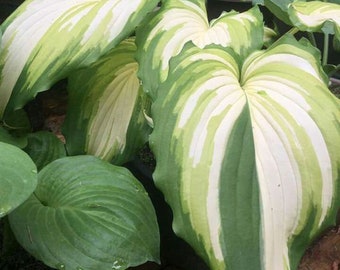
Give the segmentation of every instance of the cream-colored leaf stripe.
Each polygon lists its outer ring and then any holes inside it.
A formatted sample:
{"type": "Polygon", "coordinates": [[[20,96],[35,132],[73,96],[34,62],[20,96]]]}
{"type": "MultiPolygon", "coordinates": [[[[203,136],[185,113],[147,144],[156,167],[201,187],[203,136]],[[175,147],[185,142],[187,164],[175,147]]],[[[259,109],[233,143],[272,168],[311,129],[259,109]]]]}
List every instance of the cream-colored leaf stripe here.
{"type": "Polygon", "coordinates": [[[31,98],[35,96],[37,92],[45,90],[58,80],[66,76],[71,70],[88,65],[96,60],[101,55],[117,44],[131,33],[144,16],[156,6],[158,1],[152,0],[110,0],[106,1],[82,0],[69,1],[65,0],[27,0],[2,24],[3,35],[0,52],[0,117],[2,117],[7,104],[9,111],[22,107],[31,98]]]}
{"type": "Polygon", "coordinates": [[[290,4],[288,9],[288,13],[292,22],[300,29],[304,31],[323,31],[329,34],[335,34],[338,39],[340,39],[340,4],[322,2],[320,1],[313,1],[305,2],[299,1],[295,1],[290,4]]]}
{"type": "MultiPolygon", "coordinates": [[[[178,177],[169,179],[166,172],[162,170],[162,162],[158,165],[155,175],[156,184],[161,188],[170,204],[175,203],[166,196],[172,196],[171,189],[180,189],[179,198],[183,213],[188,217],[188,222],[182,220],[181,214],[174,216],[174,228],[178,234],[194,246],[199,254],[204,255],[202,249],[208,251],[205,258],[212,269],[225,269],[228,263],[224,249],[221,245],[221,236],[223,232],[222,221],[223,214],[220,208],[221,199],[219,192],[219,188],[224,156],[224,151],[229,137],[226,133],[238,118],[246,103],[246,99],[235,75],[239,73],[238,66],[234,59],[227,53],[220,50],[206,50],[197,52],[195,48],[186,52],[190,59],[190,62],[179,61],[174,64],[175,72],[171,72],[165,84],[175,84],[169,88],[168,95],[162,94],[160,98],[156,99],[156,106],[165,99],[166,103],[162,104],[161,109],[165,116],[174,113],[178,118],[167,119],[167,126],[174,124],[172,136],[160,130],[164,129],[158,115],[160,111],[154,109],[155,130],[151,137],[157,158],[157,140],[162,133],[162,146],[169,144],[169,150],[173,148],[174,159],[181,162],[182,171],[178,173],[179,181],[175,186],[173,181],[178,177]],[[180,75],[189,70],[185,63],[192,67],[189,71],[198,76],[193,81],[180,75]],[[219,63],[218,69],[211,68],[203,63],[203,61],[219,63]],[[160,180],[167,178],[173,183],[172,188],[160,180]],[[198,236],[190,239],[190,228],[198,236]],[[182,93],[178,93],[178,89],[183,89],[182,93]],[[177,78],[176,82],[171,80],[177,78]],[[185,224],[190,224],[191,228],[185,224]]],[[[170,157],[163,162],[172,162],[170,157]]]]}
{"type": "MultiPolygon", "coordinates": [[[[107,54],[89,67],[73,74],[69,78],[69,109],[65,121],[64,132],[66,137],[68,152],[73,155],[78,154],[83,152],[94,155],[102,159],[110,161],[114,158],[126,154],[128,159],[140,147],[146,142],[149,131],[143,112],[144,98],[146,98],[137,76],[138,64],[134,59],[136,48],[133,37],[125,40],[118,45],[107,54]],[[130,134],[133,134],[133,140],[129,140],[130,134]]],[[[126,161],[123,157],[122,160],[126,161]]]]}
{"type": "Polygon", "coordinates": [[[152,98],[156,98],[156,91],[158,83],[164,81],[168,75],[169,61],[172,57],[177,55],[188,41],[192,41],[197,46],[202,48],[210,44],[219,44],[225,47],[230,46],[239,54],[243,56],[249,54],[249,50],[261,48],[262,44],[263,29],[262,16],[257,6],[244,13],[238,13],[234,11],[222,13],[218,18],[208,22],[207,13],[203,1],[172,0],[164,2],[159,12],[151,19],[150,23],[140,28],[137,32],[137,41],[139,53],[138,61],[141,67],[140,75],[143,81],[145,91],[149,92],[152,98]]]}
{"type": "Polygon", "coordinates": [[[99,101],[99,105],[98,106],[100,109],[99,113],[94,116],[90,125],[89,129],[92,133],[96,133],[100,136],[90,136],[87,147],[88,152],[106,159],[112,150],[113,151],[110,145],[113,145],[114,152],[122,152],[126,144],[126,135],[132,114],[134,110],[134,105],[138,97],[140,85],[136,74],[138,67],[138,63],[129,63],[115,75],[115,78],[112,82],[105,90],[99,101]],[[102,136],[108,136],[109,140],[104,140],[102,136]]]}
{"type": "Polygon", "coordinates": [[[305,249],[321,230],[333,223],[339,204],[339,174],[340,147],[335,143],[339,137],[340,107],[339,101],[329,92],[325,75],[320,68],[318,52],[304,41],[298,42],[288,35],[265,51],[255,52],[246,59],[240,71],[231,51],[213,46],[203,49],[188,45],[172,62],[168,79],[160,87],[161,91],[152,108],[155,128],[151,138],[151,145],[157,159],[157,167],[154,175],[157,186],[163,191],[174,212],[174,229],[182,237],[188,241],[213,269],[242,269],[244,261],[258,269],[295,269],[305,249]],[[258,220],[251,215],[258,212],[258,220]],[[191,77],[186,74],[196,74],[191,77]]]}

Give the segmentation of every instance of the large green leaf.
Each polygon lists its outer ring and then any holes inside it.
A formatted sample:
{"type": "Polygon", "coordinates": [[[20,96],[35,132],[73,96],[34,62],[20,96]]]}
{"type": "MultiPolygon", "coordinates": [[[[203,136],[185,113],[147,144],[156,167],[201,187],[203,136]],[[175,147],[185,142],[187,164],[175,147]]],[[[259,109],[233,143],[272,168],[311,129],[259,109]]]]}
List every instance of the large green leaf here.
{"type": "Polygon", "coordinates": [[[59,158],[67,156],[64,145],[53,133],[46,131],[38,131],[40,132],[32,133],[27,135],[27,145],[24,150],[26,151],[35,163],[38,169],[40,170],[45,166],[51,162],[59,158]]]}
{"type": "Polygon", "coordinates": [[[327,34],[335,34],[336,38],[340,41],[340,4],[330,3],[326,3],[318,1],[305,2],[301,2],[297,1],[292,3],[289,7],[288,12],[290,19],[294,25],[303,31],[316,32],[323,32],[327,34]]]}
{"type": "Polygon", "coordinates": [[[93,270],[104,269],[123,269],[141,264],[148,260],[159,261],[159,233],[155,213],[149,197],[142,186],[126,168],[117,167],[92,156],[78,156],[59,159],[46,166],[39,174],[39,181],[36,191],[28,200],[9,215],[10,225],[18,241],[23,247],[37,258],[53,268],[93,270]]]}
{"type": "Polygon", "coordinates": [[[258,8],[255,7],[243,13],[239,13],[234,11],[222,13],[219,18],[213,20],[209,23],[204,3],[205,1],[168,0],[164,2],[158,12],[152,17],[148,23],[137,29],[137,37],[136,41],[138,49],[138,61],[140,65],[140,70],[139,74],[143,82],[144,90],[149,93],[154,100],[156,96],[158,84],[166,79],[168,72],[168,65],[171,58],[179,53],[185,44],[190,41],[202,48],[209,44],[219,44],[225,47],[231,47],[242,57],[244,57],[254,50],[262,47],[263,41],[263,28],[262,15],[258,8]]]}
{"type": "Polygon", "coordinates": [[[15,146],[6,143],[0,142],[0,213],[0,218],[7,214],[25,201],[33,192],[37,184],[37,169],[34,163],[27,154],[15,146]]]}
{"type": "Polygon", "coordinates": [[[112,161],[116,164],[124,163],[133,157],[138,149],[142,147],[148,139],[150,128],[145,120],[144,113],[148,113],[149,108],[148,103],[148,99],[141,87],[140,82],[137,76],[138,65],[134,58],[136,50],[133,38],[124,41],[95,63],[88,68],[75,73],[69,78],[69,96],[68,111],[63,130],[64,135],[65,133],[68,153],[72,155],[85,153],[92,154],[108,161],[112,161]]]}
{"type": "Polygon", "coordinates": [[[62,0],[26,0],[2,25],[3,34],[0,55],[0,118],[2,118],[5,110],[9,112],[20,108],[40,91],[44,91],[57,81],[67,76],[69,72],[77,68],[89,65],[130,34],[144,17],[146,13],[152,10],[157,4],[158,0],[80,0],[76,1],[62,0]]]}
{"type": "Polygon", "coordinates": [[[203,49],[190,44],[170,63],[169,77],[160,87],[159,95],[151,109],[155,127],[149,141],[158,162],[154,176],[156,184],[163,192],[174,213],[173,227],[176,233],[192,245],[212,269],[272,269],[295,269],[305,249],[319,232],[334,222],[339,203],[340,135],[340,103],[327,89],[327,79],[320,66],[320,56],[317,50],[304,40],[298,43],[292,36],[286,36],[266,50],[253,52],[240,67],[232,50],[213,45],[203,49]]]}

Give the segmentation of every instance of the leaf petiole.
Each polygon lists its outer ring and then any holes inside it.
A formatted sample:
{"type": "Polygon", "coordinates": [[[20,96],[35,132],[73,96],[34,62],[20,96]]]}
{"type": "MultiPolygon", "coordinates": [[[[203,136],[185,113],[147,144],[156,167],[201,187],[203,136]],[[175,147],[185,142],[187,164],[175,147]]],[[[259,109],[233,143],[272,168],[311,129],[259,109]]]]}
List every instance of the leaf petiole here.
{"type": "Polygon", "coordinates": [[[328,63],[328,59],[329,43],[329,34],[324,34],[324,39],[323,52],[322,65],[324,66],[328,63]]]}

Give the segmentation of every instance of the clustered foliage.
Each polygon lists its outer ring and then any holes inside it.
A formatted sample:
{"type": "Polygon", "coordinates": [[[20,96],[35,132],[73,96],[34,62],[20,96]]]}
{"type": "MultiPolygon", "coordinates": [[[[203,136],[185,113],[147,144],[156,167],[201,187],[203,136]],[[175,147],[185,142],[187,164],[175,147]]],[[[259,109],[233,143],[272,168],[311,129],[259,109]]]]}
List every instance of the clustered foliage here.
{"type": "Polygon", "coordinates": [[[211,269],[296,269],[304,250],[322,230],[333,224],[340,205],[339,177],[340,151],[340,102],[328,89],[330,76],[339,70],[339,66],[327,64],[329,36],[333,36],[335,45],[340,42],[340,4],[336,1],[253,0],[253,7],[244,12],[232,11],[222,13],[219,17],[209,21],[204,0],[100,0],[27,0],[0,26],[0,218],[6,217],[17,240],[29,253],[49,266],[58,269],[124,269],[150,261],[160,263],[158,222],[153,205],[143,186],[124,166],[148,142],[157,162],[153,178],[156,185],[163,193],[173,212],[173,231],[189,243],[211,269]],[[48,131],[32,132],[24,105],[65,77],[68,81],[68,109],[62,129],[65,143],[48,131]],[[264,25],[262,11],[263,6],[292,29],[283,34],[264,25]],[[313,32],[323,32],[325,42],[322,56],[313,39],[313,32]],[[296,32],[305,32],[309,38],[295,38],[296,32]]]}

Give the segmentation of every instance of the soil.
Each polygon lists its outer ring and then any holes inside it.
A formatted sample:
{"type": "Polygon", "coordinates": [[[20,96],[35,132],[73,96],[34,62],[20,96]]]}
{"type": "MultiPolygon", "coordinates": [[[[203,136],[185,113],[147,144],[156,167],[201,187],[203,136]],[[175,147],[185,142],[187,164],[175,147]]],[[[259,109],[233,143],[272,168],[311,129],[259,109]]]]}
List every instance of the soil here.
{"type": "Polygon", "coordinates": [[[327,232],[310,248],[306,252],[300,264],[299,270],[340,270],[340,226],[338,226],[333,228],[327,232]]]}

